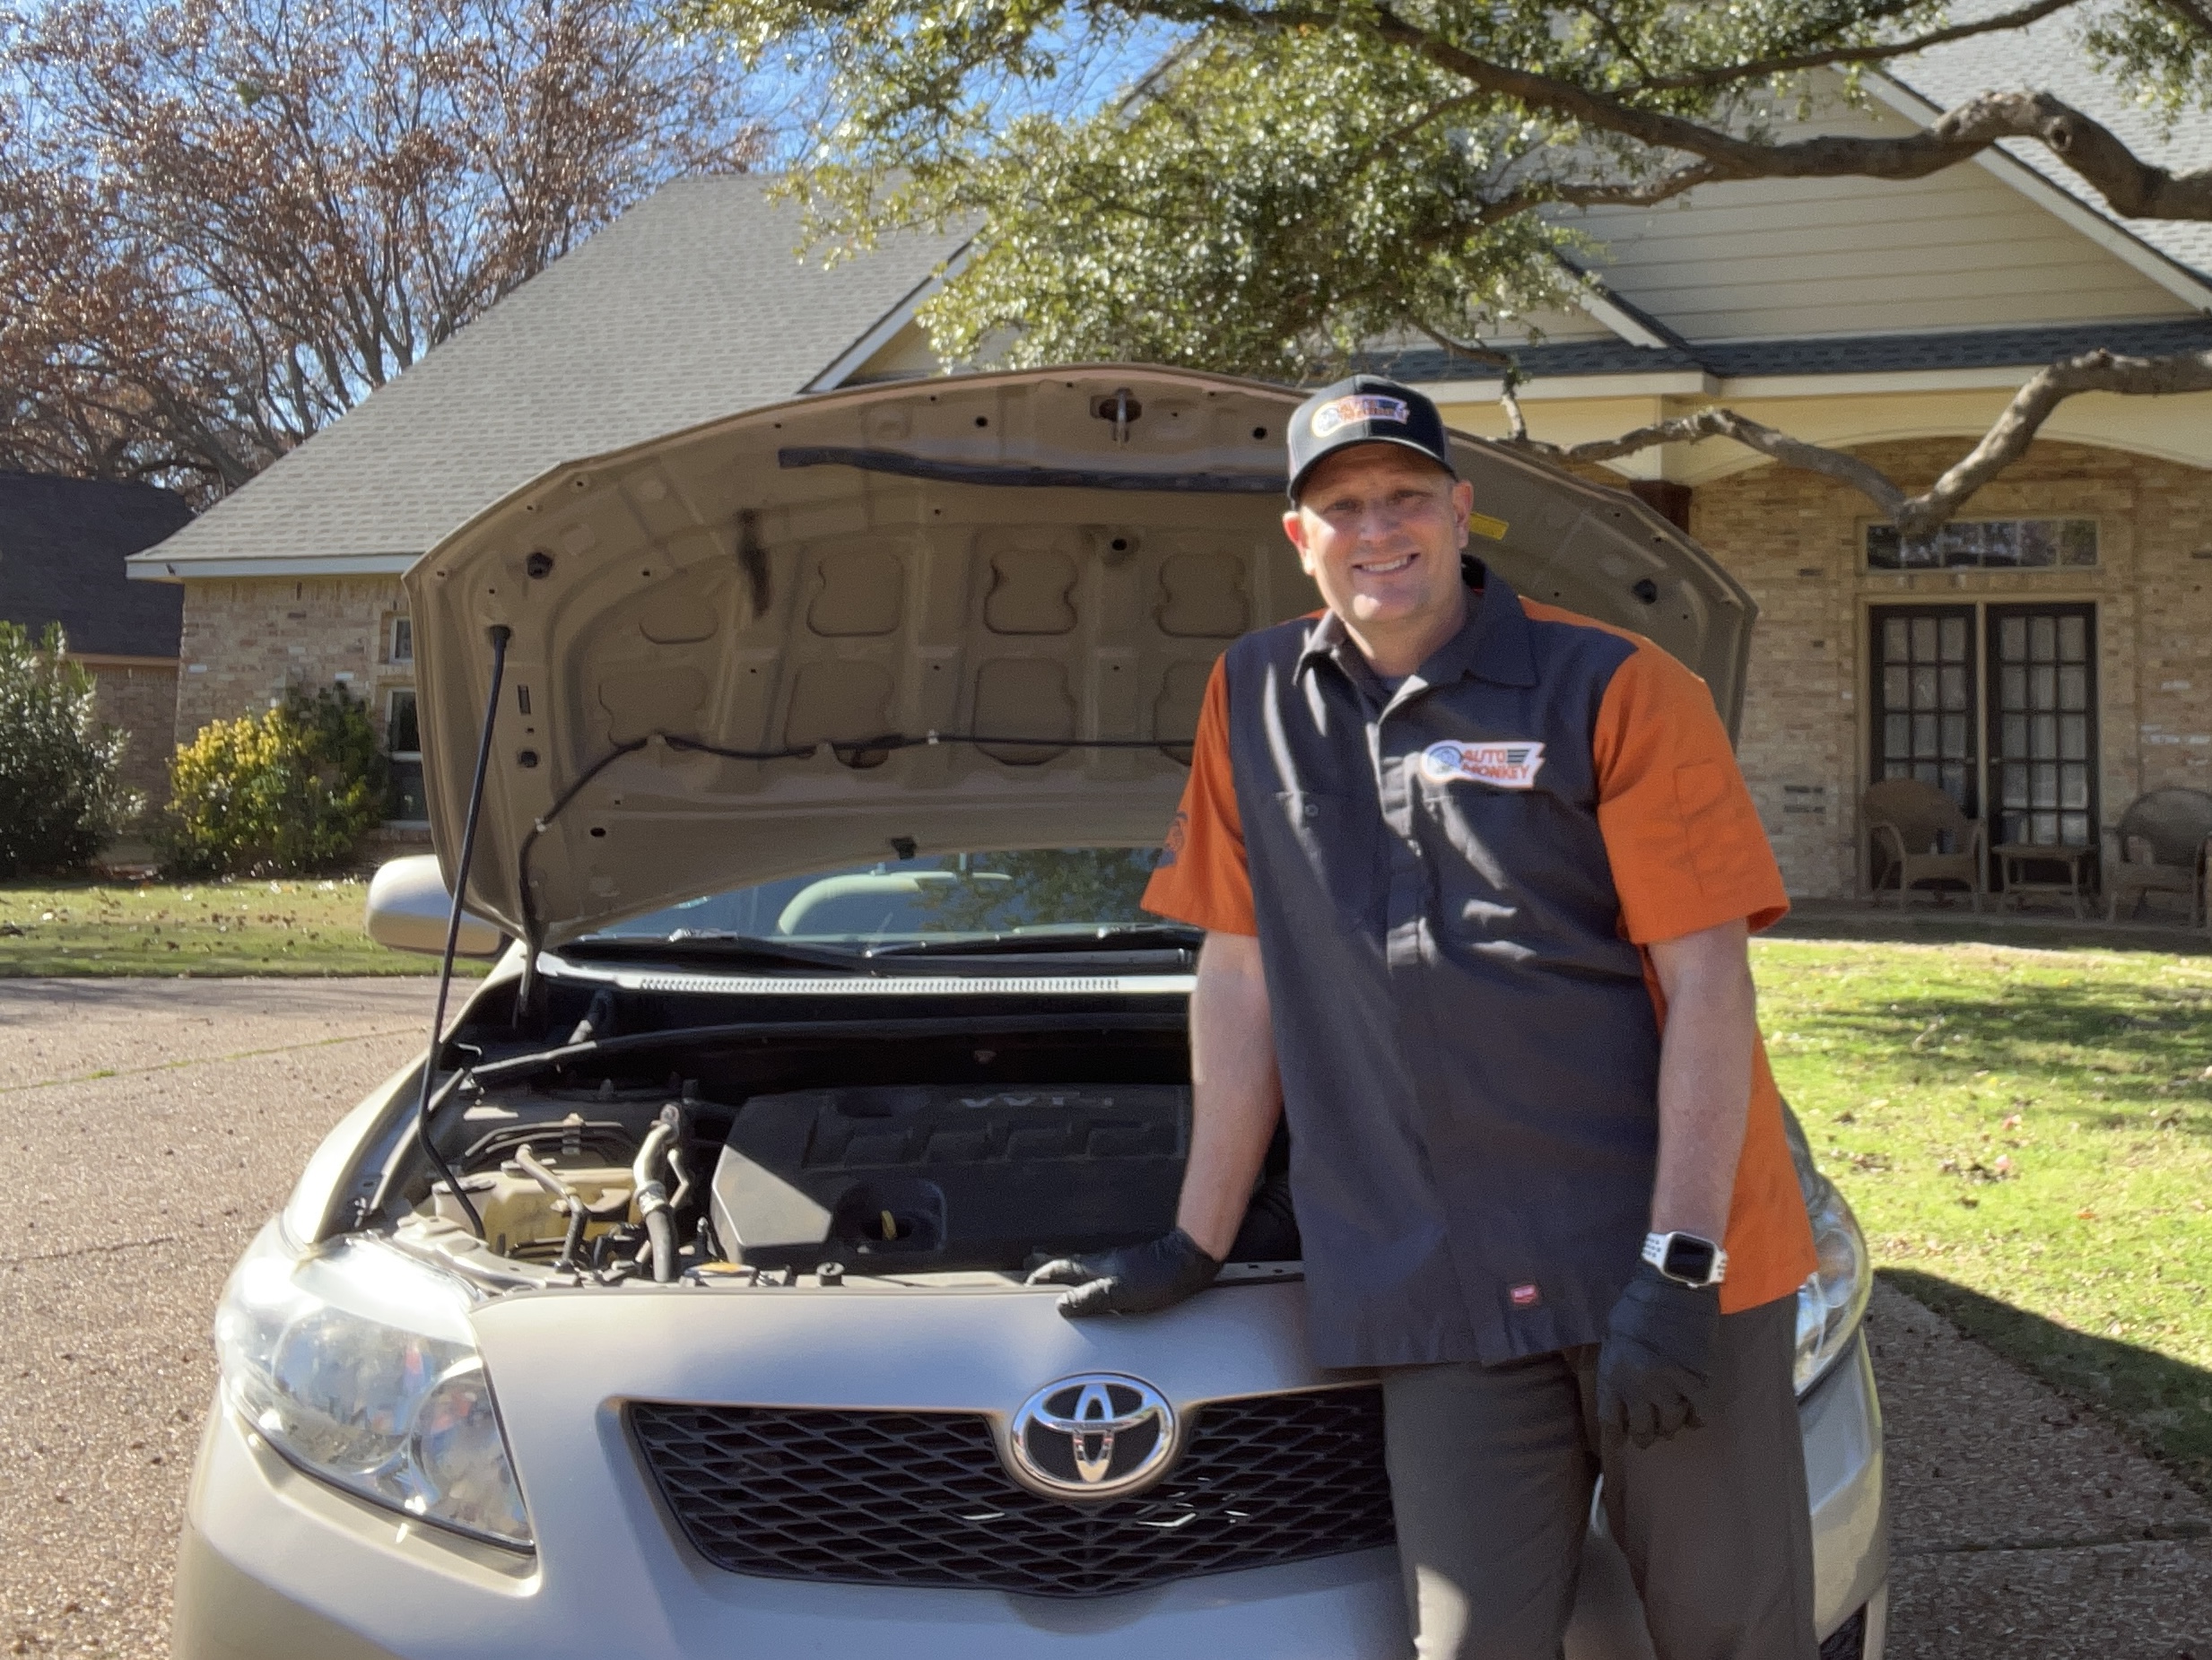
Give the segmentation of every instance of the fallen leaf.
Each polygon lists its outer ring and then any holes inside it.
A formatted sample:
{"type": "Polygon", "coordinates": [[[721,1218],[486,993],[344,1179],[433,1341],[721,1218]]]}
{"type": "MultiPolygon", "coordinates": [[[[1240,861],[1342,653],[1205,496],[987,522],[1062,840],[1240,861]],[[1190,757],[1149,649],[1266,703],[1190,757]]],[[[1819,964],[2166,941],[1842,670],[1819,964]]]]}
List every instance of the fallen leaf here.
{"type": "Polygon", "coordinates": [[[2094,1210],[2086,1208],[2077,1211],[2076,1219],[2086,1221],[2095,1220],[2097,1214],[2094,1210]]]}

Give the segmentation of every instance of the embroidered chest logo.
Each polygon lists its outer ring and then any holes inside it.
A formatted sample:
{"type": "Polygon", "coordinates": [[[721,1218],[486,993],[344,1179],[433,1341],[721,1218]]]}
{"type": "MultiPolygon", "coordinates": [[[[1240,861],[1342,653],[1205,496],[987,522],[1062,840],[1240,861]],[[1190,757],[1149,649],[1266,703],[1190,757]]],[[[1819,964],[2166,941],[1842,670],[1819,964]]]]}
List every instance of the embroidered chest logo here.
{"type": "Polygon", "coordinates": [[[1510,741],[1494,743],[1467,743],[1443,742],[1431,745],[1422,752],[1420,765],[1423,775],[1432,782],[1476,781],[1501,788],[1522,790],[1531,789],[1544,760],[1545,744],[1540,742],[1510,741]]]}

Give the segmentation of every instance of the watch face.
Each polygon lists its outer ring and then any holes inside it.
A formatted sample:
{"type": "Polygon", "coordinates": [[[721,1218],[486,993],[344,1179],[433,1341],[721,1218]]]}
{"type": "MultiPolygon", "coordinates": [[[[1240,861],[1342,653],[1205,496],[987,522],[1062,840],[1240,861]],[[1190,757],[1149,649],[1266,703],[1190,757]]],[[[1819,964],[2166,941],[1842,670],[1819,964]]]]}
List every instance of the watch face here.
{"type": "Polygon", "coordinates": [[[1670,1277],[1702,1284],[1710,1280],[1716,1258],[1716,1247],[1710,1242],[1678,1233],[1669,1238],[1661,1270],[1670,1277]]]}

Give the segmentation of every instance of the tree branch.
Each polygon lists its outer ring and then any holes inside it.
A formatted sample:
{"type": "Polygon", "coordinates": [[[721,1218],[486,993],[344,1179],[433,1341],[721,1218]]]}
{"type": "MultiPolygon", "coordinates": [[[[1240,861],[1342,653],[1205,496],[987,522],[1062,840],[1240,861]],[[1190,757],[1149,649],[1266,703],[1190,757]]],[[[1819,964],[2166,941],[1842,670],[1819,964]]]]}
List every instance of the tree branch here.
{"type": "Polygon", "coordinates": [[[2034,138],[2094,188],[2124,217],[2212,221],[2212,168],[2177,172],[2144,162],[2108,129],[2047,92],[1985,92],[1946,113],[1922,132],[1894,138],[1824,135],[1776,144],[1748,139],[1658,110],[1646,109],[1568,82],[1491,62],[1400,17],[1385,4],[1374,11],[1380,33],[1477,88],[1634,141],[1654,150],[1682,152],[1699,158],[1707,169],[1696,182],[1774,178],[1869,177],[1895,181],[1926,177],[1966,161],[2003,138],[2034,138]]]}
{"type": "Polygon", "coordinates": [[[1638,83],[1630,90],[1641,93],[1715,89],[1748,81],[1826,66],[1865,65],[1892,60],[1956,40],[2025,27],[2047,16],[2078,4],[2081,0],[2035,0],[2031,4],[1998,16],[1955,24],[1901,41],[1835,48],[1747,61],[1687,74],[1654,78],[1638,83]]]}
{"type": "Polygon", "coordinates": [[[1692,443],[1723,436],[1790,466],[1820,474],[1859,491],[1906,535],[1925,535],[1954,517],[1978,491],[2025,453],[2048,416],[2066,399],[2087,392],[2153,396],[2212,389],[2212,351],[2152,358],[2122,356],[2100,349],[2043,367],[2019,391],[1975,448],[1920,494],[1912,497],[1878,468],[1850,453],[1811,444],[1720,406],[1652,422],[1615,438],[1564,447],[1528,438],[1513,405],[1508,414],[1518,429],[1503,443],[1562,465],[1600,463],[1668,443],[1692,443]]]}

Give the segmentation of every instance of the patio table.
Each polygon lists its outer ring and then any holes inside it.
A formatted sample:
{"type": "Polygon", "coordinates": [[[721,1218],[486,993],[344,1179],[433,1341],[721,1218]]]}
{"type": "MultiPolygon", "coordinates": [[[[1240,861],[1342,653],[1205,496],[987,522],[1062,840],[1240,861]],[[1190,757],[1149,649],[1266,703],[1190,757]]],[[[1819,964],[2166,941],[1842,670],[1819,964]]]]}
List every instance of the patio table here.
{"type": "Polygon", "coordinates": [[[2062,893],[2070,899],[2077,921],[2086,919],[2082,900],[2086,867],[2097,850],[2094,847],[2035,844],[2012,842],[1996,844],[1990,851],[1999,862],[2000,878],[2008,908],[2018,908],[2017,896],[2032,892],[2062,893]],[[2062,865],[2066,872],[2065,880],[2033,880],[2024,873],[2025,868],[2039,864],[2062,865]]]}

